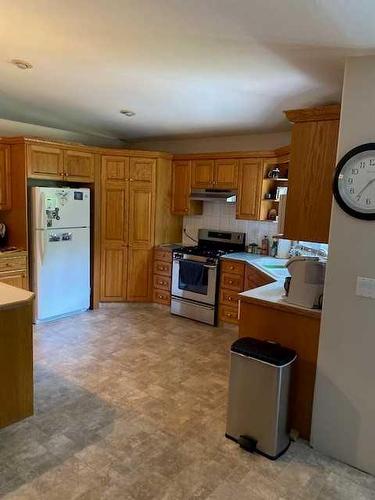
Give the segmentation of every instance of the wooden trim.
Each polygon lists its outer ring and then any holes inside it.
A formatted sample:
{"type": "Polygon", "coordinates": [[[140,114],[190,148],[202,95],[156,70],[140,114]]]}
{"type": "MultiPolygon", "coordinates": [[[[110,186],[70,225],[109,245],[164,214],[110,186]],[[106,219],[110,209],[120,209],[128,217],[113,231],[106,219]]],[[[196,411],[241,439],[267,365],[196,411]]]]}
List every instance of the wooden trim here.
{"type": "Polygon", "coordinates": [[[285,114],[289,121],[293,123],[314,121],[335,120],[339,120],[340,116],[341,104],[331,104],[333,105],[322,106],[311,108],[290,110],[284,111],[285,114]]]}
{"type": "Polygon", "coordinates": [[[67,149],[77,151],[90,152],[108,155],[113,155],[154,158],[161,158],[172,159],[172,154],[158,151],[150,151],[114,148],[108,148],[95,146],[91,146],[73,142],[61,142],[34,137],[0,137],[0,143],[5,144],[30,144],[51,146],[66,150],[67,149]]]}
{"type": "Polygon", "coordinates": [[[227,152],[218,152],[204,153],[182,154],[178,154],[173,156],[173,160],[183,160],[206,159],[225,159],[258,158],[267,158],[276,156],[274,150],[264,150],[262,151],[249,151],[227,152]]]}

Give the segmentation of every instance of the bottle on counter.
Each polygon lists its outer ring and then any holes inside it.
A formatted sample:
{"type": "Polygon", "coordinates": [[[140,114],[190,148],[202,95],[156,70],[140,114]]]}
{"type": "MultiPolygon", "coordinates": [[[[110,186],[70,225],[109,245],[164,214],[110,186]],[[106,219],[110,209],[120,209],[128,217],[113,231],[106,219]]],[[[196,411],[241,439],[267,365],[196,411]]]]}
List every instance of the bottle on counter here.
{"type": "Polygon", "coordinates": [[[278,250],[278,238],[274,236],[272,238],[272,243],[270,251],[270,256],[272,257],[276,257],[278,250]]]}
{"type": "Polygon", "coordinates": [[[269,255],[269,240],[267,235],[266,234],[262,240],[261,245],[261,254],[264,255],[269,255]]]}

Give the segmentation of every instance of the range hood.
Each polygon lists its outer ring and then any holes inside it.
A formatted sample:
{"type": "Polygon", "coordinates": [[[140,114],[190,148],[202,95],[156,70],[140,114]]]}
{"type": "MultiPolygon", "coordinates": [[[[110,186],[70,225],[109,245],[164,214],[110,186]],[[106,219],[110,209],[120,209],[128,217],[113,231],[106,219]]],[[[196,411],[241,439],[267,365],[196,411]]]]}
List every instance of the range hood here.
{"type": "Polygon", "coordinates": [[[221,201],[229,203],[236,203],[236,192],[229,190],[207,189],[193,189],[190,196],[190,200],[209,201],[221,201]]]}

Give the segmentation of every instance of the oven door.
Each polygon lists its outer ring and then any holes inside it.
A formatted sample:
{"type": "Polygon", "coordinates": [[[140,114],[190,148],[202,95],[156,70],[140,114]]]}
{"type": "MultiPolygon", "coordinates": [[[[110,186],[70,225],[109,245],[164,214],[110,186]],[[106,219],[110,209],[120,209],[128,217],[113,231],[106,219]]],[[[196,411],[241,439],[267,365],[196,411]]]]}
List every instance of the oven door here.
{"type": "Polygon", "coordinates": [[[206,304],[214,305],[216,300],[217,266],[201,262],[191,261],[187,259],[174,259],[172,270],[172,296],[178,297],[206,304]]]}

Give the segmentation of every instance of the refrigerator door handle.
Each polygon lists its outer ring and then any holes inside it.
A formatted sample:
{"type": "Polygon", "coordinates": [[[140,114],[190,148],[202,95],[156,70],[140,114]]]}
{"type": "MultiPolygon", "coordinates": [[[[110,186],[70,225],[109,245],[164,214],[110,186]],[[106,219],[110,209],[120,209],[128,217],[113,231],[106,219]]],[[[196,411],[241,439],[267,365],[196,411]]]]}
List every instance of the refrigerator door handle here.
{"type": "Polygon", "coordinates": [[[42,192],[40,194],[40,198],[39,217],[39,227],[45,229],[46,225],[45,216],[45,194],[46,193],[42,192]]]}
{"type": "Polygon", "coordinates": [[[47,231],[45,230],[40,230],[38,231],[39,235],[39,239],[40,253],[40,260],[42,266],[44,260],[46,243],[47,235],[47,231]]]}

